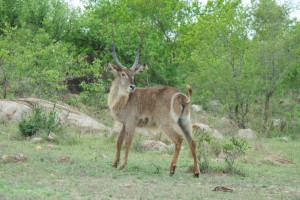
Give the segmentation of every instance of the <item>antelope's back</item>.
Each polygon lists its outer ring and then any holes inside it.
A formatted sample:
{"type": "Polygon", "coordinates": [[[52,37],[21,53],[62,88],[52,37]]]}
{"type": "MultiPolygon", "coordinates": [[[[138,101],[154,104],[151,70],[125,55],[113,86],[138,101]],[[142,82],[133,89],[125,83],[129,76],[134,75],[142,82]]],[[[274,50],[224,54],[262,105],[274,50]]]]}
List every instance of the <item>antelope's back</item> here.
{"type": "Polygon", "coordinates": [[[168,86],[163,87],[138,88],[131,94],[130,99],[135,103],[137,119],[138,118],[144,119],[147,118],[151,121],[153,121],[156,123],[170,123],[170,120],[177,122],[178,118],[182,111],[182,105],[178,99],[178,95],[186,95],[176,88],[168,86]]]}

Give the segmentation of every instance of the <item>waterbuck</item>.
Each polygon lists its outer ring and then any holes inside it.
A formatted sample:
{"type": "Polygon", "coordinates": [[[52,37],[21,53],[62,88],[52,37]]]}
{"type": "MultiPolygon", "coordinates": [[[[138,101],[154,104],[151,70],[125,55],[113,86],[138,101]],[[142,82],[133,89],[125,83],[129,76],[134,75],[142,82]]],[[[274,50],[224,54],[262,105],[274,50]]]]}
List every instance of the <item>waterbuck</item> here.
{"type": "Polygon", "coordinates": [[[139,49],[137,52],[136,58],[132,67],[128,68],[124,67],[118,60],[114,45],[113,50],[113,57],[117,66],[113,66],[110,62],[107,63],[109,72],[114,74],[115,78],[110,89],[108,100],[108,105],[114,119],[122,124],[122,129],[118,136],[116,143],[117,148],[113,167],[117,167],[120,159],[121,147],[125,139],[125,150],[123,162],[119,168],[121,171],[127,164],[129,150],[137,127],[148,128],[157,128],[164,132],[175,144],[175,152],[170,167],[170,175],[174,174],[183,139],[182,135],[184,135],[187,140],[193,155],[194,163],[194,174],[197,178],[200,172],[197,157],[197,149],[195,141],[191,138],[192,130],[190,119],[190,109],[192,90],[190,87],[188,91],[189,97],[176,88],[170,86],[141,88],[137,87],[134,83],[134,77],[144,71],[146,67],[146,64],[140,65],[138,64],[139,56],[139,49]]]}

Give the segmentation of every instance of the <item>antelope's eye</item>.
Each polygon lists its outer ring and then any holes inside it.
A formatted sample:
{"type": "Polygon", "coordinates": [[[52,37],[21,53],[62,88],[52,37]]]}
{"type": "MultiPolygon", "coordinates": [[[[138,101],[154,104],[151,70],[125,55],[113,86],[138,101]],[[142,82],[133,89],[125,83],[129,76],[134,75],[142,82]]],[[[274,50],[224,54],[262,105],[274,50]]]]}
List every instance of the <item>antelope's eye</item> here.
{"type": "Polygon", "coordinates": [[[122,76],[123,77],[127,76],[126,75],[123,71],[122,76]]]}

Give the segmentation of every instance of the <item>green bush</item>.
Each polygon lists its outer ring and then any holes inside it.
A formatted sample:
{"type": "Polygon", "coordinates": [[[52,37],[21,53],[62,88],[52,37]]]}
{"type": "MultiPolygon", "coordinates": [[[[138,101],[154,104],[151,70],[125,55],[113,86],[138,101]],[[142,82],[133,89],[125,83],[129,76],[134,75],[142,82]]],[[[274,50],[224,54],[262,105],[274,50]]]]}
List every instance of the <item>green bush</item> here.
{"type": "Polygon", "coordinates": [[[55,105],[53,109],[53,110],[47,113],[44,108],[39,107],[35,106],[32,113],[28,118],[22,119],[22,120],[19,124],[19,129],[21,133],[22,136],[31,136],[36,134],[42,131],[43,130],[47,132],[56,132],[62,129],[62,123],[58,116],[57,112],[55,110],[55,105]]]}
{"type": "Polygon", "coordinates": [[[236,158],[240,156],[245,154],[245,152],[248,147],[248,142],[243,138],[238,138],[232,137],[230,140],[230,142],[223,145],[223,151],[225,155],[225,161],[227,165],[227,172],[232,173],[233,171],[233,165],[235,161],[236,158]]]}
{"type": "Polygon", "coordinates": [[[208,149],[211,142],[211,137],[208,132],[203,134],[199,133],[194,136],[197,143],[198,149],[198,158],[200,166],[201,172],[203,172],[204,173],[209,171],[211,167],[208,158],[208,149]]]}

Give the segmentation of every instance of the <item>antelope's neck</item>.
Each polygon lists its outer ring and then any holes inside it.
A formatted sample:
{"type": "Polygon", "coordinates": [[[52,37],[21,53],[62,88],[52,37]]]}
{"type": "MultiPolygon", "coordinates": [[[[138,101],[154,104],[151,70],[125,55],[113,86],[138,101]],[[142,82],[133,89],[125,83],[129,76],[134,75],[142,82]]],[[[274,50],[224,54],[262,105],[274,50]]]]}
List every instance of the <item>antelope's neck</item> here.
{"type": "Polygon", "coordinates": [[[117,84],[113,84],[110,90],[109,96],[108,99],[108,105],[111,111],[113,112],[117,112],[123,109],[126,105],[128,101],[129,97],[129,93],[125,92],[127,93],[121,91],[117,84]]]}

